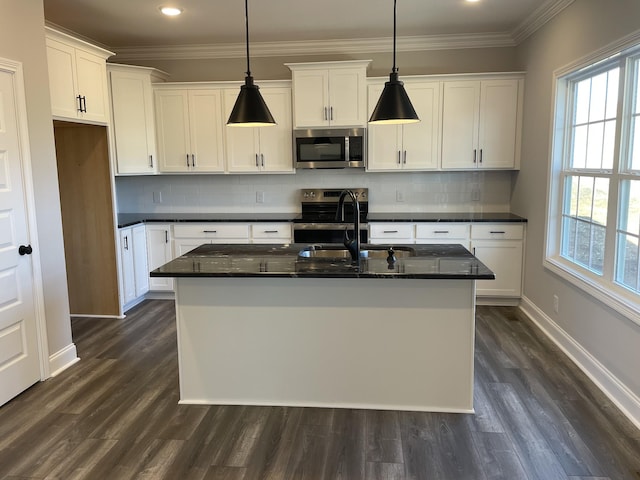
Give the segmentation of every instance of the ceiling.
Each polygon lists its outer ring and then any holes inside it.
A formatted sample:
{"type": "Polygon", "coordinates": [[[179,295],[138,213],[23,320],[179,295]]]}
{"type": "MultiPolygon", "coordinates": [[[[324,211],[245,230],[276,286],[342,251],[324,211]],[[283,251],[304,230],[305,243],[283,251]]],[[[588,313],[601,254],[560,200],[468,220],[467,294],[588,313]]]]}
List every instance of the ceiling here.
{"type": "MultiPolygon", "coordinates": [[[[60,27],[116,51],[127,48],[235,44],[244,44],[244,1],[237,0],[44,0],[45,19],[48,25],[60,27]],[[159,12],[159,7],[167,5],[178,6],[185,10],[179,17],[166,17],[159,12]]],[[[252,45],[262,42],[291,42],[390,38],[393,34],[393,0],[250,0],[249,5],[250,41],[252,45]]],[[[475,4],[462,0],[398,0],[397,5],[398,37],[442,36],[480,34],[503,34],[514,38],[529,25],[552,13],[574,0],[481,0],[475,4]]]]}

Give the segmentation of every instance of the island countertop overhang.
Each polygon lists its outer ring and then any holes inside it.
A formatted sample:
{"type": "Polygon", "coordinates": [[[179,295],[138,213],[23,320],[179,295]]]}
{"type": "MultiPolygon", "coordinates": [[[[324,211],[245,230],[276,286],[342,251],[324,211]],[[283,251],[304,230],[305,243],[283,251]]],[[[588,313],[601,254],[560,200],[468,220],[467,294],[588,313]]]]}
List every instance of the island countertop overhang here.
{"type": "Polygon", "coordinates": [[[152,277],[243,277],[318,278],[377,278],[490,280],[495,278],[494,273],[460,244],[436,244],[420,245],[416,244],[362,245],[362,250],[372,249],[379,250],[389,247],[411,251],[411,256],[398,256],[395,262],[388,262],[385,257],[361,258],[360,263],[354,266],[349,258],[304,258],[299,255],[309,244],[204,244],[182,256],[150,272],[152,277]]]}

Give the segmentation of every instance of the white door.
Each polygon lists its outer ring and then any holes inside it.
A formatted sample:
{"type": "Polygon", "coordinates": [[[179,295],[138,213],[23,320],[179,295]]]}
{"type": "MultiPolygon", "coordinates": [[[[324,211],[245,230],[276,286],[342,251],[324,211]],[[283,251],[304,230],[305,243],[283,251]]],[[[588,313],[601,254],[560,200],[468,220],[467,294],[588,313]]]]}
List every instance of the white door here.
{"type": "Polygon", "coordinates": [[[460,81],[458,82],[445,82],[444,87],[442,131],[442,168],[447,169],[466,169],[477,168],[478,160],[478,132],[480,101],[480,81],[460,81]]]}
{"type": "Polygon", "coordinates": [[[262,171],[273,172],[293,172],[292,126],[291,119],[291,90],[287,88],[266,88],[262,90],[263,97],[278,125],[259,128],[260,162],[262,171]]]}
{"type": "Polygon", "coordinates": [[[224,154],[222,114],[222,97],[219,89],[208,89],[206,90],[196,90],[189,92],[190,136],[190,140],[192,159],[192,166],[194,171],[209,172],[224,172],[224,154]]]}
{"type": "Polygon", "coordinates": [[[16,86],[17,80],[15,72],[5,70],[0,64],[0,406],[33,384],[40,380],[40,371],[35,309],[33,291],[32,257],[19,247],[29,245],[29,233],[23,183],[22,160],[18,129],[16,86]]]}

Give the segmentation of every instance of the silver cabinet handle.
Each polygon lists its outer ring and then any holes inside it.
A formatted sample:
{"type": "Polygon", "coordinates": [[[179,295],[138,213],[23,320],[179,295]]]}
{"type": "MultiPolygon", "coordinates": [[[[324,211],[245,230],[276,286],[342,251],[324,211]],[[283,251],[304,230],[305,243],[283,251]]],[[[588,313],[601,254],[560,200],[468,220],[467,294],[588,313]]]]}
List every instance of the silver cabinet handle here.
{"type": "Polygon", "coordinates": [[[398,154],[398,158],[397,162],[399,166],[401,163],[401,152],[400,150],[396,153],[398,154]]]}
{"type": "Polygon", "coordinates": [[[441,230],[437,230],[439,231],[434,231],[435,234],[448,234],[449,232],[450,231],[441,230]]]}
{"type": "Polygon", "coordinates": [[[479,162],[480,163],[482,163],[483,159],[483,149],[480,149],[479,162]]]}
{"type": "Polygon", "coordinates": [[[330,120],[333,121],[333,108],[331,105],[330,110],[330,120]]]}
{"type": "Polygon", "coordinates": [[[476,158],[477,156],[477,151],[478,150],[474,149],[473,154],[473,162],[475,165],[477,158],[476,158]]]}
{"type": "Polygon", "coordinates": [[[490,234],[504,234],[507,232],[503,231],[490,231],[490,234]]]}
{"type": "Polygon", "coordinates": [[[403,155],[403,164],[406,164],[407,156],[407,152],[408,151],[404,150],[403,155]]]}
{"type": "Polygon", "coordinates": [[[259,156],[256,152],[255,157],[255,166],[258,167],[259,167],[259,156]]]}
{"type": "Polygon", "coordinates": [[[215,230],[203,230],[203,233],[217,233],[217,231],[215,230]]]}
{"type": "Polygon", "coordinates": [[[398,230],[384,230],[383,233],[398,233],[398,230]]]}
{"type": "Polygon", "coordinates": [[[192,167],[195,167],[196,166],[195,155],[196,154],[192,154],[191,157],[192,163],[192,167]]]}
{"type": "Polygon", "coordinates": [[[165,243],[168,243],[168,231],[166,230],[164,231],[165,235],[165,243]]]}
{"type": "Polygon", "coordinates": [[[324,120],[328,120],[328,118],[327,107],[324,107],[324,120]]]}
{"type": "Polygon", "coordinates": [[[125,250],[128,250],[129,249],[128,242],[128,236],[126,236],[124,237],[124,241],[125,245],[124,246],[125,250]]]}
{"type": "Polygon", "coordinates": [[[267,234],[272,233],[278,233],[278,230],[264,230],[263,233],[267,234]]]}
{"type": "Polygon", "coordinates": [[[261,165],[263,168],[265,164],[264,161],[264,154],[261,153],[260,155],[261,161],[261,165]]]}
{"type": "Polygon", "coordinates": [[[149,167],[153,168],[153,155],[149,155],[149,167]]]}
{"type": "Polygon", "coordinates": [[[189,154],[186,154],[186,164],[188,168],[190,166],[189,161],[189,154]]]}

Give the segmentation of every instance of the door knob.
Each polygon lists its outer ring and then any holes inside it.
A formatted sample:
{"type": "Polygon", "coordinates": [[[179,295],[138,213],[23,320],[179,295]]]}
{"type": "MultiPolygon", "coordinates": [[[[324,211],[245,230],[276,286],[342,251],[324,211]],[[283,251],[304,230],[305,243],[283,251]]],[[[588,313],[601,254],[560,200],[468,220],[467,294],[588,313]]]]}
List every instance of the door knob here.
{"type": "Polygon", "coordinates": [[[31,245],[24,246],[26,245],[21,245],[18,250],[19,255],[23,256],[24,254],[29,255],[31,254],[33,250],[31,245]]]}

